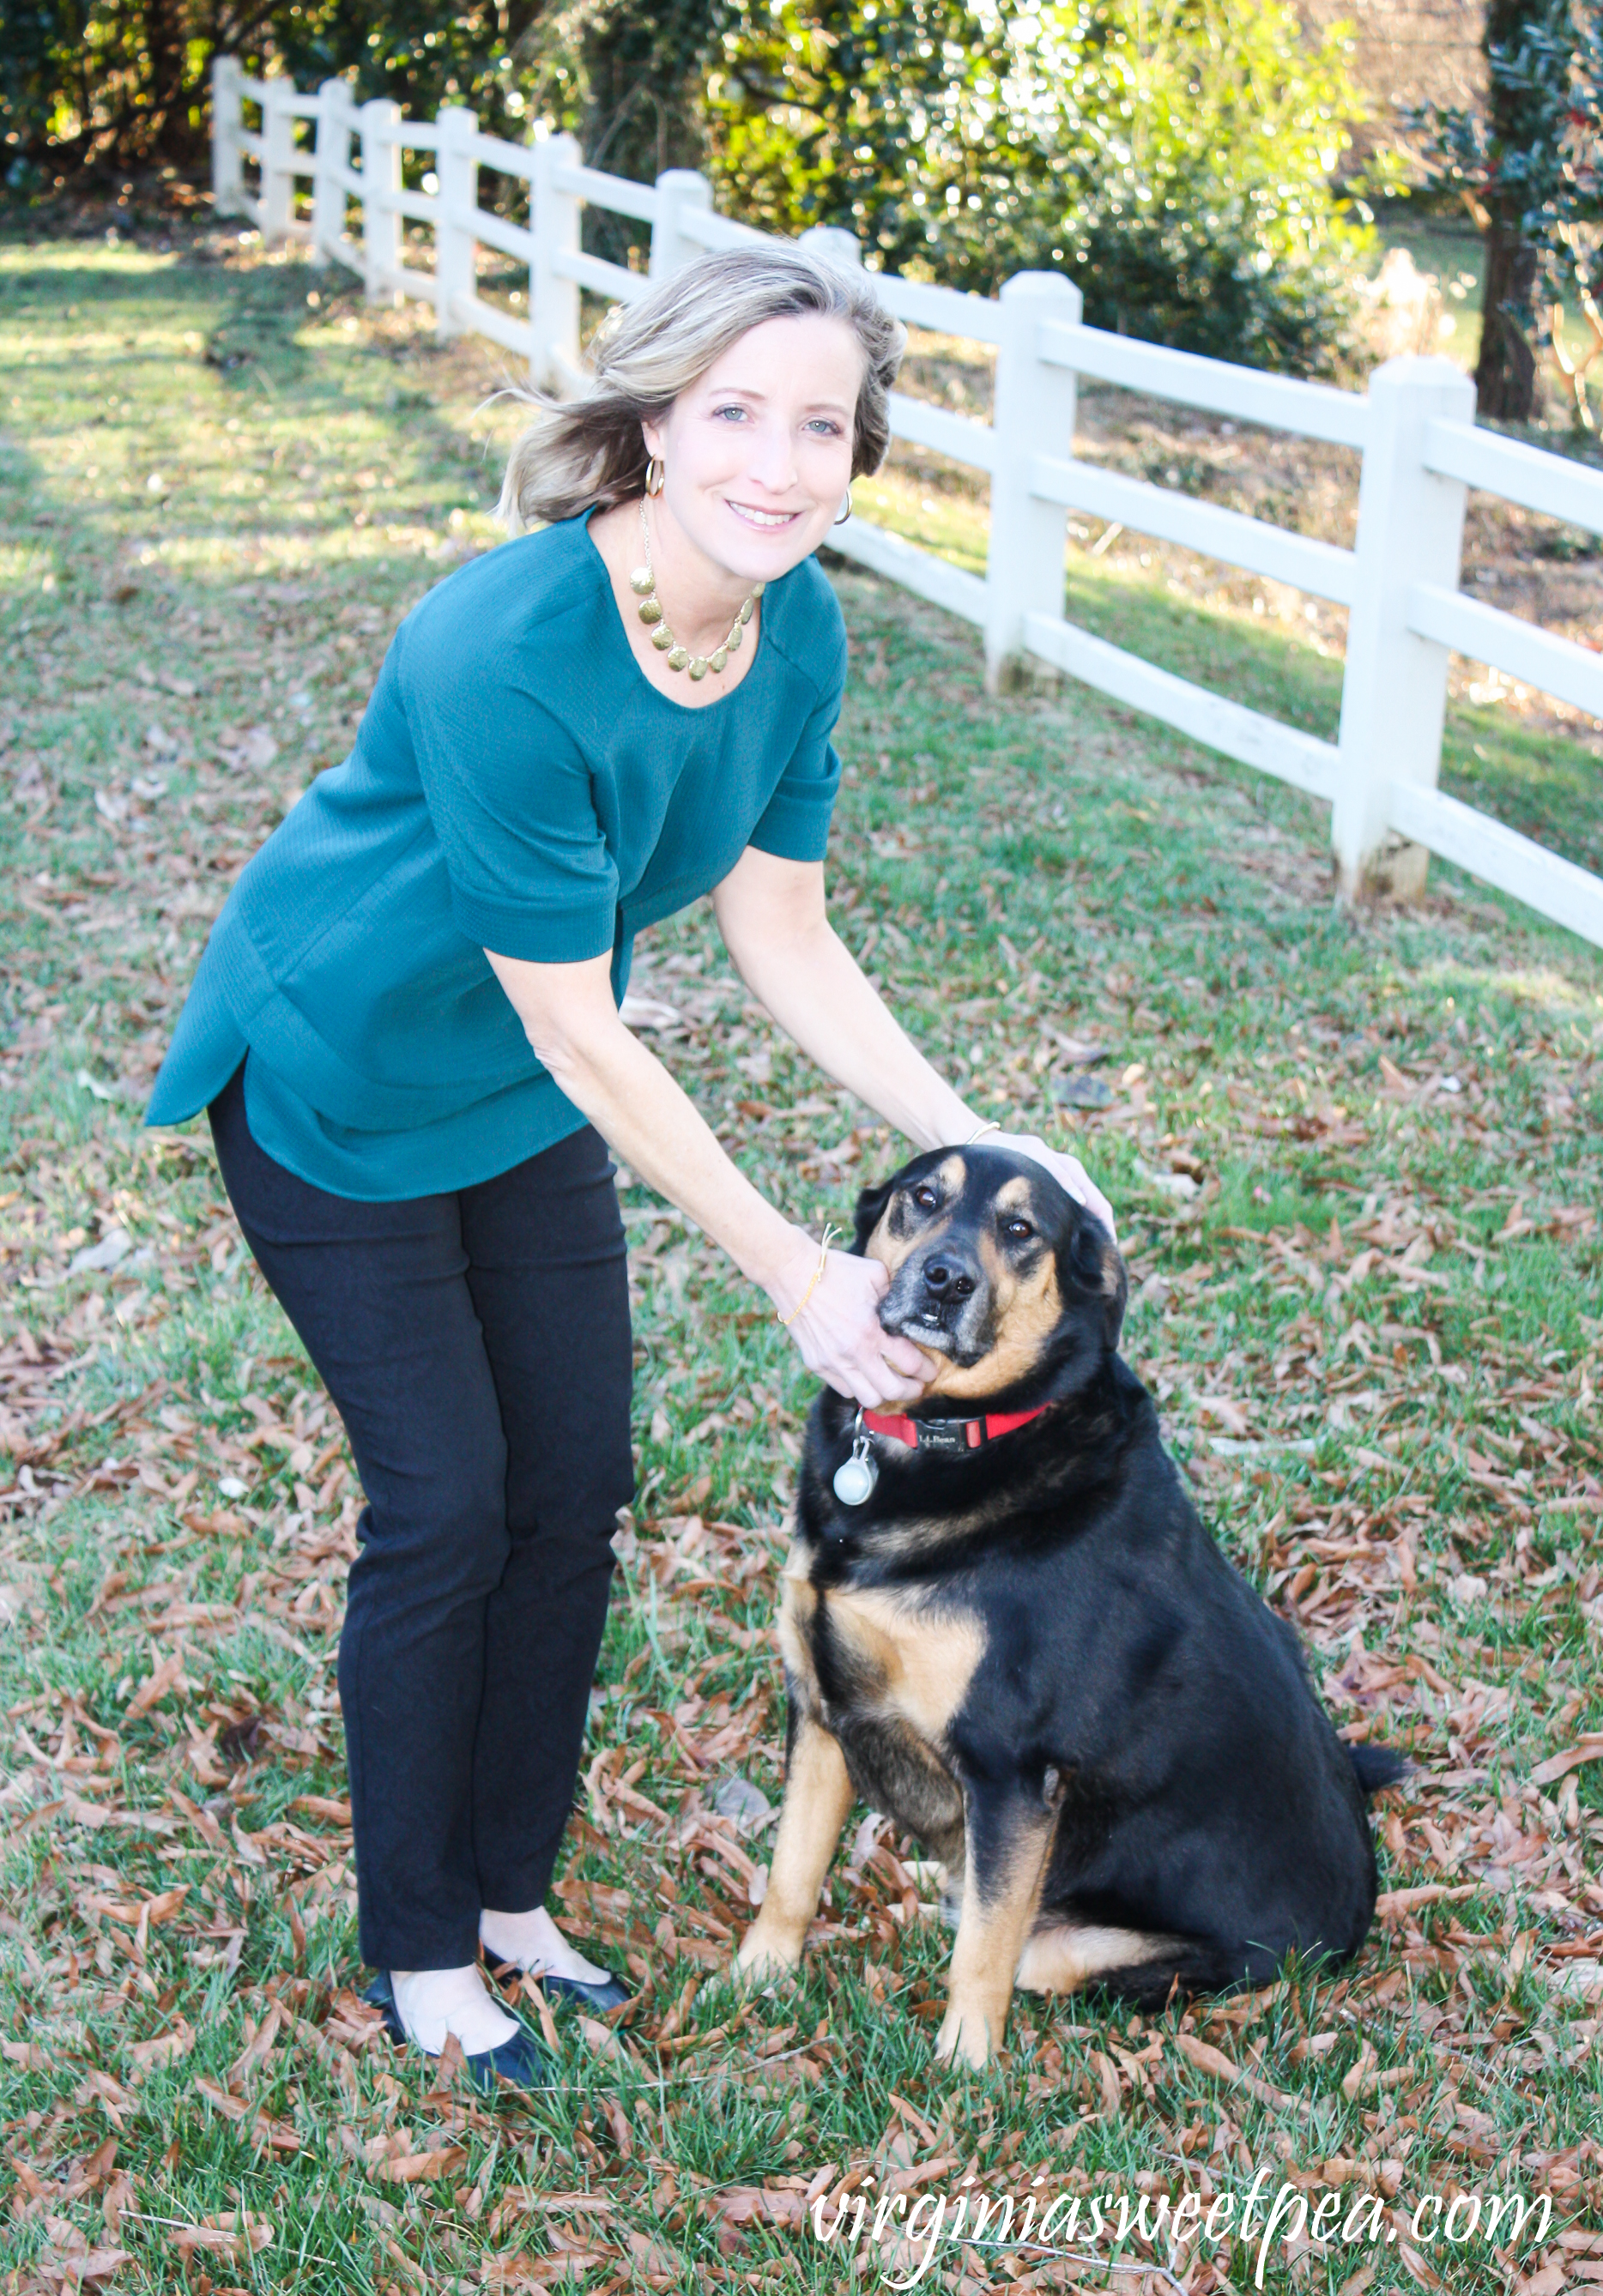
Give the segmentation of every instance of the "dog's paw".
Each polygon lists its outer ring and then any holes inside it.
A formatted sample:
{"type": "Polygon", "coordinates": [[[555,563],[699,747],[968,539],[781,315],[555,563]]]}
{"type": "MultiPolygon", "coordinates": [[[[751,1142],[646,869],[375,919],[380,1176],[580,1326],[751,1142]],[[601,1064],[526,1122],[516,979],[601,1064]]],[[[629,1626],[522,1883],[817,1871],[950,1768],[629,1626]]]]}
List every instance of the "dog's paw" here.
{"type": "Polygon", "coordinates": [[[735,1966],[736,1975],[751,1983],[760,1984],[787,1977],[799,1968],[802,1959],[802,1947],[770,1931],[765,1934],[760,1922],[748,1931],[736,1954],[735,1966]]]}
{"type": "Polygon", "coordinates": [[[936,2038],[936,2056],[941,2062],[959,2063],[974,2070],[984,2069],[991,2057],[991,2039],[989,2023],[982,2013],[971,2009],[966,2014],[955,2004],[949,2007],[936,2038]]]}

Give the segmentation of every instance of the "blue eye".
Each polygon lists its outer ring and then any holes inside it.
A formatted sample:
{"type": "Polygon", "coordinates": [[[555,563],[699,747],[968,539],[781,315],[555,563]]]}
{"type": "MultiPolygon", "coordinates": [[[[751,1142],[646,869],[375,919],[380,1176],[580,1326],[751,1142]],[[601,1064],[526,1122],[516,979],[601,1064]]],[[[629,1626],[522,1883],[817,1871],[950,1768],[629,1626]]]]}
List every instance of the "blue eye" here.
{"type": "Polygon", "coordinates": [[[823,431],[826,435],[836,438],[843,435],[842,425],[830,418],[814,418],[808,427],[812,430],[823,431]]]}
{"type": "Polygon", "coordinates": [[[721,420],[727,417],[744,418],[747,410],[738,406],[728,406],[714,410],[714,419],[721,420]]]}

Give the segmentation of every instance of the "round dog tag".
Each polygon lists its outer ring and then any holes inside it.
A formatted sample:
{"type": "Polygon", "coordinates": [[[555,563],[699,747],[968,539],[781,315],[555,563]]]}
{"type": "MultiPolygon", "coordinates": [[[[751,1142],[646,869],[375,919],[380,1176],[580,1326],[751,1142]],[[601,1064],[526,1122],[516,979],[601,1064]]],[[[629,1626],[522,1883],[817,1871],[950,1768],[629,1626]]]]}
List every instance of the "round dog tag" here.
{"type": "Polygon", "coordinates": [[[845,1505],[856,1506],[864,1504],[874,1491],[877,1480],[877,1471],[872,1459],[856,1449],[838,1469],[834,1478],[833,1487],[836,1496],[845,1505]]]}

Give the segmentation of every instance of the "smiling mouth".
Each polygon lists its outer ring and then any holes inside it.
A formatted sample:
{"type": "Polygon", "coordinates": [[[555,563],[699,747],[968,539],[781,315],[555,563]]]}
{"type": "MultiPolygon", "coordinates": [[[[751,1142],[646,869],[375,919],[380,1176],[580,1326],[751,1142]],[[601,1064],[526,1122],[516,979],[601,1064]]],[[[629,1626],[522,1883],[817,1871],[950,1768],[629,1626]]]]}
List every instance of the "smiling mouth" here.
{"type": "Polygon", "coordinates": [[[776,530],[795,521],[802,513],[797,511],[780,512],[765,511],[726,498],[728,506],[735,515],[752,527],[763,530],[776,530]]]}
{"type": "Polygon", "coordinates": [[[905,1337],[935,1351],[949,1354],[953,1353],[953,1340],[941,1310],[938,1307],[926,1306],[915,1312],[895,1316],[893,1321],[887,1322],[882,1313],[882,1327],[893,1335],[905,1337]]]}

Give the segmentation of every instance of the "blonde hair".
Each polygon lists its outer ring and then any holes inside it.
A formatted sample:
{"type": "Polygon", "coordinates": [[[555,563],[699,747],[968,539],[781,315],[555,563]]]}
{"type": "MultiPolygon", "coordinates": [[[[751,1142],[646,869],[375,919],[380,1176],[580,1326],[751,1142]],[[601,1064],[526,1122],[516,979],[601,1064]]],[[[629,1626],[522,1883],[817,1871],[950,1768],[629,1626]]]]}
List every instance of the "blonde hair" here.
{"type": "Polygon", "coordinates": [[[672,274],[639,300],[616,311],[591,345],[592,377],[580,397],[563,402],[534,390],[517,393],[538,410],[511,449],[497,512],[514,536],[537,522],[559,521],[642,495],[647,460],[641,423],[657,420],[745,332],[774,318],[815,315],[841,320],[851,328],[864,353],[864,372],[856,405],[851,476],[877,470],[890,444],[889,396],[905,346],[905,329],[880,305],[867,275],[826,262],[781,242],[704,255],[672,274]]]}

